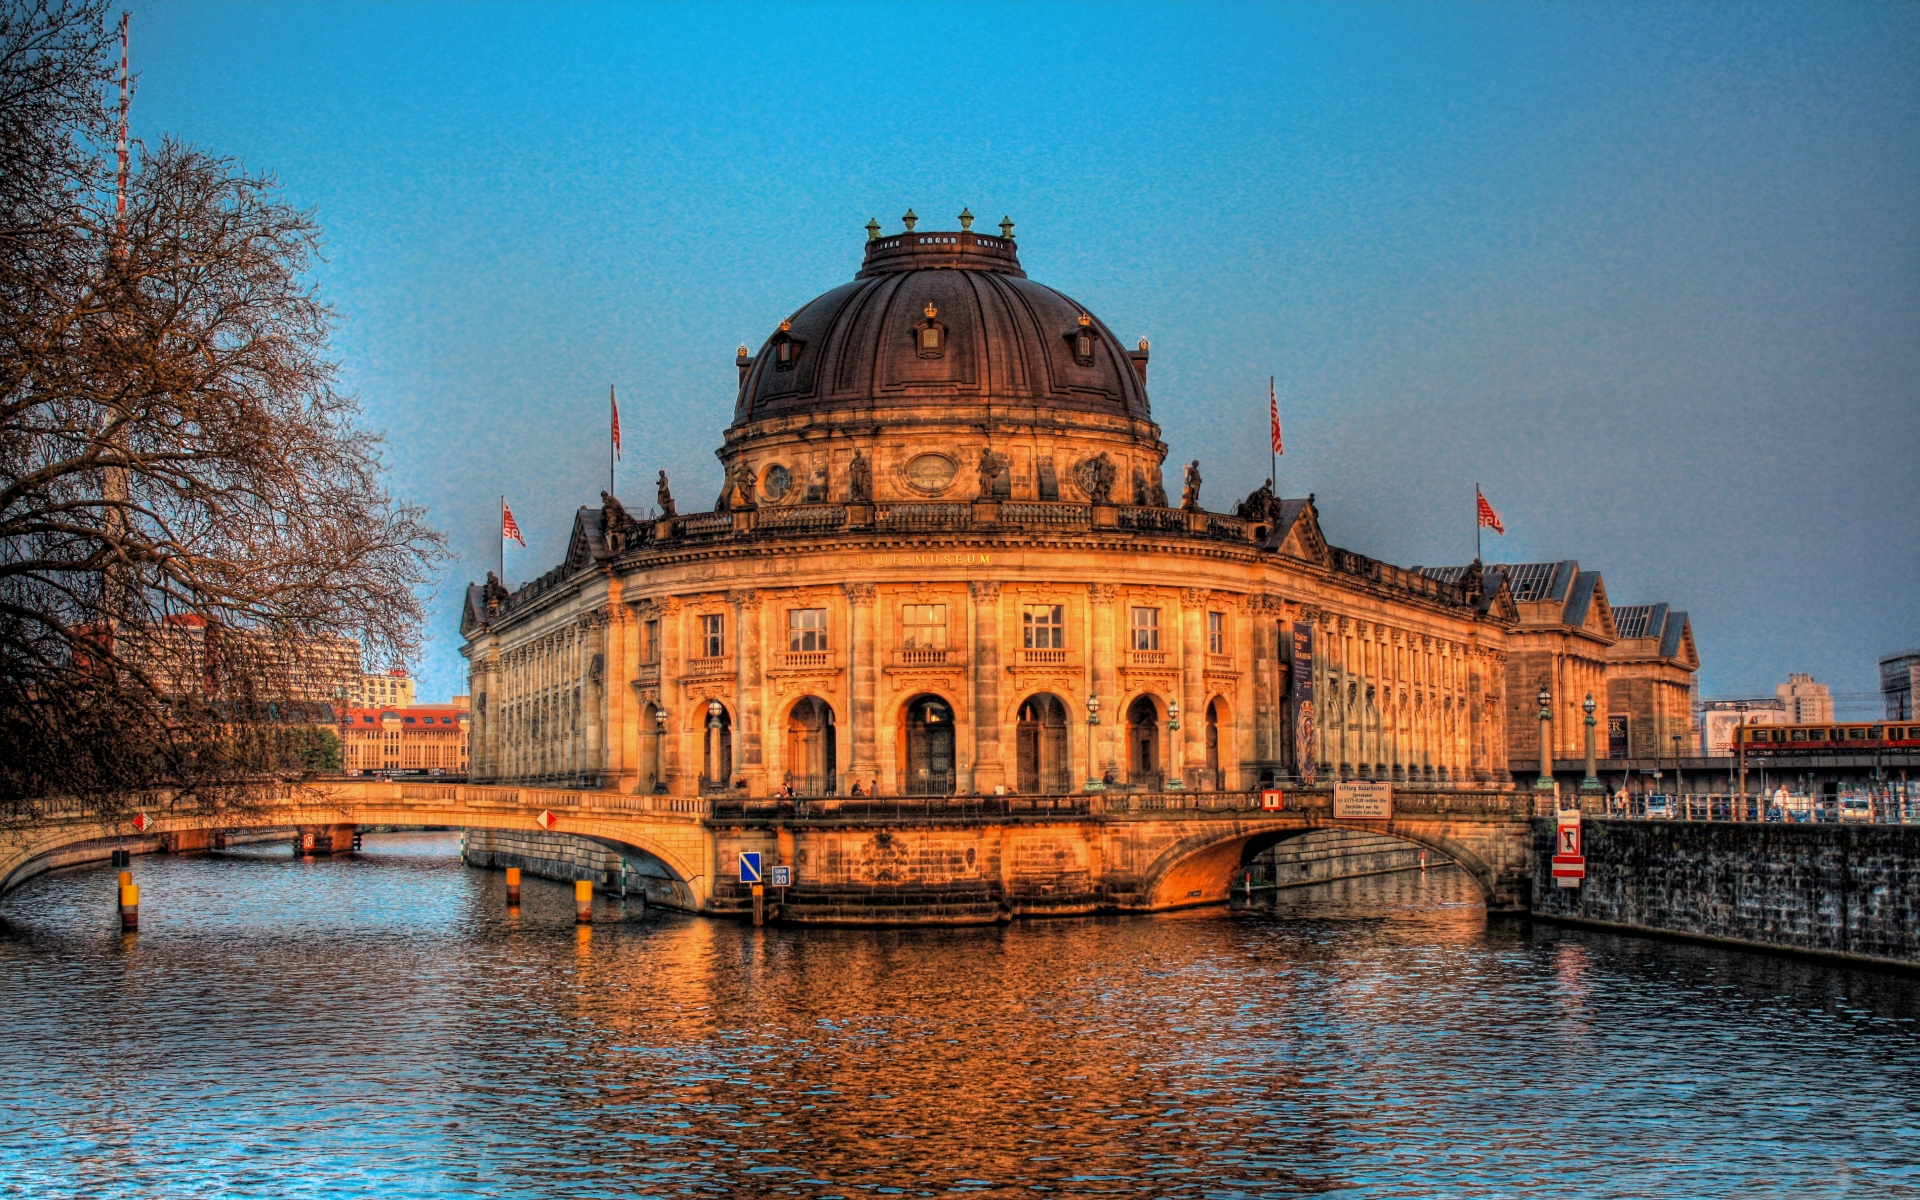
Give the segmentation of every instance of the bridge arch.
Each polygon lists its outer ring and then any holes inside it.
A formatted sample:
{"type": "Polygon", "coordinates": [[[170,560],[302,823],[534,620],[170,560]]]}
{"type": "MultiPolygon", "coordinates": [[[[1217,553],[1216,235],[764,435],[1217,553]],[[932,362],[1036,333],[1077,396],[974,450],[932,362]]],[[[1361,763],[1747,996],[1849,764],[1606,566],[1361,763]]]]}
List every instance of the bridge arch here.
{"type": "Polygon", "coordinates": [[[1342,824],[1326,820],[1270,826],[1236,822],[1230,827],[1188,835],[1163,851],[1143,873],[1142,891],[1151,910],[1222,904],[1230,900],[1231,886],[1255,856],[1281,842],[1319,830],[1336,829],[1383,834],[1436,852],[1471,875],[1490,906],[1498,902],[1496,868],[1472,847],[1451,836],[1437,823],[1417,821],[1370,822],[1364,825],[1342,824]]]}

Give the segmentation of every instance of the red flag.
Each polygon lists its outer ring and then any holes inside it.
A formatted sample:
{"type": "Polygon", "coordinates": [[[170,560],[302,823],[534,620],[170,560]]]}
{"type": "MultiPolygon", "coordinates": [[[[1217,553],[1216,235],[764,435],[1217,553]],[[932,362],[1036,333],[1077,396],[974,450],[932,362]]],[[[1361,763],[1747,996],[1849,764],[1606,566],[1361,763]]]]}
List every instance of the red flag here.
{"type": "Polygon", "coordinates": [[[512,538],[524,548],[527,547],[520,530],[509,508],[503,501],[502,508],[502,539],[512,538]]]}
{"type": "Polygon", "coordinates": [[[1270,376],[1270,431],[1272,452],[1277,455],[1284,454],[1281,424],[1277,408],[1277,393],[1275,389],[1273,380],[1270,376]]]}
{"type": "Polygon", "coordinates": [[[610,384],[611,423],[612,445],[617,458],[621,453],[621,442],[620,423],[616,396],[614,388],[610,384]]]}
{"type": "Polygon", "coordinates": [[[1498,534],[1504,535],[1504,528],[1500,519],[1480,491],[1476,487],[1477,509],[1477,518],[1479,526],[1490,528],[1498,534]]]}

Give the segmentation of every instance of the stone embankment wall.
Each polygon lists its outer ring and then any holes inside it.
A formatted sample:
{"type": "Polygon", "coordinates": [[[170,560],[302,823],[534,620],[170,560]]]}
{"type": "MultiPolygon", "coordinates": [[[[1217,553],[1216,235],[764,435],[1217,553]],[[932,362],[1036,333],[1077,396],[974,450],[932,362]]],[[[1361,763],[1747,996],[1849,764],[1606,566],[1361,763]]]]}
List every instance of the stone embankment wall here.
{"type": "MultiPolygon", "coordinates": [[[[1263,884],[1280,890],[1338,880],[1421,868],[1421,848],[1403,840],[1362,830],[1331,829],[1311,832],[1280,843],[1256,858],[1252,868],[1255,891],[1261,891],[1263,884]]],[[[1449,865],[1447,859],[1429,851],[1427,858],[1429,867],[1449,865]]]]}
{"type": "Polygon", "coordinates": [[[652,861],[629,859],[600,843],[575,835],[547,832],[470,829],[462,833],[462,861],[469,866],[496,869],[517,867],[530,876],[565,882],[589,881],[600,891],[673,907],[692,908],[691,898],[682,886],[652,861]]]}
{"type": "Polygon", "coordinates": [[[1732,823],[1595,820],[1584,821],[1586,876],[1581,888],[1556,888],[1549,865],[1556,838],[1551,820],[1535,821],[1533,912],[1540,918],[1748,945],[1760,948],[1843,956],[1920,966],[1920,826],[1732,823]]]}

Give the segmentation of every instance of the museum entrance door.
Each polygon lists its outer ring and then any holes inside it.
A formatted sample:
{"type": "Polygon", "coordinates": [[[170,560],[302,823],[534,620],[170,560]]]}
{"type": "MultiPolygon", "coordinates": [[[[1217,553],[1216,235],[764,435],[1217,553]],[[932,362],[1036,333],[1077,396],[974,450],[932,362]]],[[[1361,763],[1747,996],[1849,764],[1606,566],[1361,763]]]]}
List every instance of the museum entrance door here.
{"type": "Polygon", "coordinates": [[[837,758],[836,731],[832,708],[820,697],[808,696],[797,702],[789,716],[785,765],[787,783],[798,796],[819,797],[837,795],[837,758]]]}
{"type": "Polygon", "coordinates": [[[1068,754],[1066,709],[1063,701],[1050,694],[1042,693],[1029,698],[1020,708],[1017,729],[1017,790],[1023,794],[1061,795],[1070,792],[1072,775],[1068,754]]]}
{"type": "Polygon", "coordinates": [[[904,721],[903,754],[901,788],[906,795],[950,795],[955,789],[955,738],[953,709],[943,700],[934,696],[918,696],[908,703],[904,721]]]}
{"type": "Polygon", "coordinates": [[[1127,713],[1128,738],[1127,745],[1129,786],[1145,790],[1160,791],[1164,782],[1164,770],[1160,750],[1159,710],[1152,698],[1142,695],[1129,706],[1127,713]]]}

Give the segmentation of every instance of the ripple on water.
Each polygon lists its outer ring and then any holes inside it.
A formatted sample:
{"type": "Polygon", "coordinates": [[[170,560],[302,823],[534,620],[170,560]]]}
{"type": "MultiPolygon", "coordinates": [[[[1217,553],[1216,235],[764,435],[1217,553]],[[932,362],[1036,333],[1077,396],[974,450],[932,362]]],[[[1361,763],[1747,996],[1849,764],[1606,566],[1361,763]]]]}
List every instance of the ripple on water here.
{"type": "Polygon", "coordinates": [[[1920,1195],[1920,1042],[1911,980],[1725,951],[1486,921],[1469,882],[1455,870],[1411,873],[1289,891],[1270,912],[1024,923],[976,930],[763,930],[600,903],[602,924],[577,932],[567,886],[528,879],[520,917],[505,916],[501,876],[460,867],[453,835],[379,835],[358,859],[295,861],[284,850],[141,861],[142,933],[116,931],[111,870],[87,868],[37,880],[7,899],[0,948],[0,1064],[12,1086],[0,1114],[0,1195],[415,1196],[1052,1194],[1166,1196],[1920,1195]]]}

